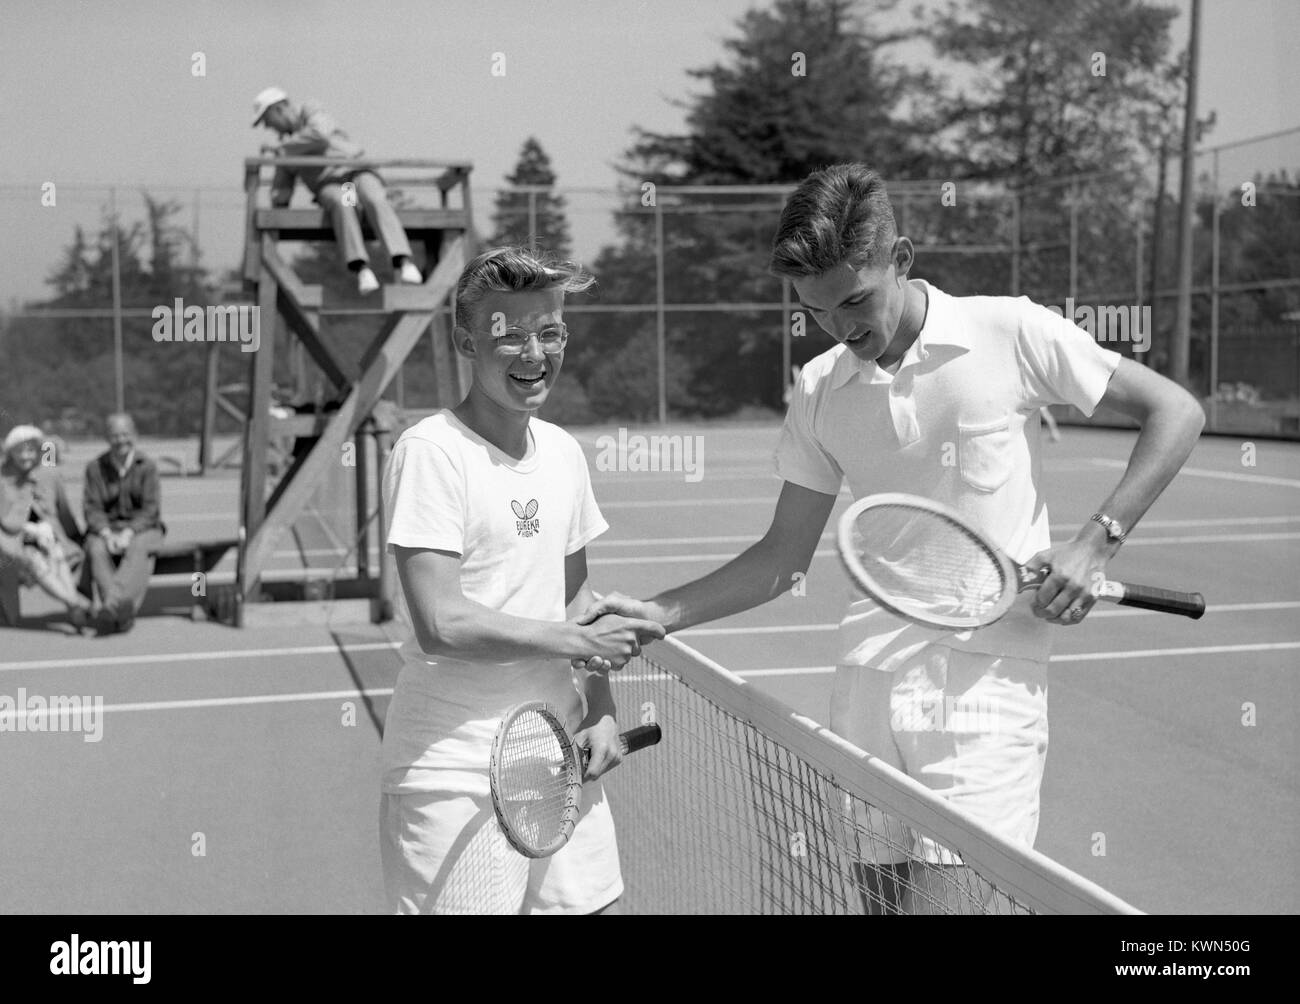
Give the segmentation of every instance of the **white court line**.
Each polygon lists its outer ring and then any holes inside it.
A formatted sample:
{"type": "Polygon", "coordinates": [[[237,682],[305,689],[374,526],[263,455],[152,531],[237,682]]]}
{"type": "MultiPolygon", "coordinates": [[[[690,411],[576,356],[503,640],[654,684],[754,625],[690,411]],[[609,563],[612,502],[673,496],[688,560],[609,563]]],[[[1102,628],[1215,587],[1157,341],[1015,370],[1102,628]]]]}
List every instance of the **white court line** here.
{"type": "MultiPolygon", "coordinates": [[[[102,706],[102,712],[157,711],[274,704],[389,696],[393,695],[393,688],[369,688],[362,690],[294,693],[115,704],[102,706]]],[[[1052,657],[1052,663],[1155,658],[1178,656],[1300,649],[1300,641],[1294,642],[1108,652],[1082,653],[1052,657]]],[[[735,673],[743,679],[833,674],[837,668],[833,666],[807,666],[748,670],[735,673]]],[[[51,713],[48,709],[43,712],[16,711],[15,715],[40,717],[51,713]]],[[[627,677],[627,682],[647,677],[627,677]]]]}
{"type": "MultiPolygon", "coordinates": [[[[395,651],[403,642],[398,641],[366,642],[341,646],[331,645],[213,651],[198,651],[164,654],[125,656],[107,656],[78,659],[31,660],[0,663],[0,672],[30,669],[90,668],[245,659],[310,656],[343,652],[395,651]]],[[[745,627],[691,628],[675,633],[675,637],[687,638],[692,637],[819,632],[833,631],[839,627],[837,622],[818,624],[762,625],[745,627]]],[[[1207,614],[1251,612],[1300,608],[1300,600],[1250,603],[1216,604],[1207,606],[1207,614]]],[[[1133,608],[1094,610],[1089,619],[1100,617],[1157,615],[1159,612],[1133,608]]]]}
{"type": "Polygon", "coordinates": [[[1128,539],[1123,546],[1154,546],[1174,544],[1224,543],[1231,542],[1292,540],[1300,538],[1300,532],[1277,532],[1271,533],[1212,534],[1128,539]]]}
{"type": "MultiPolygon", "coordinates": [[[[655,484],[668,484],[685,481],[692,484],[704,482],[717,483],[729,481],[782,481],[779,473],[773,468],[754,467],[714,470],[704,463],[694,472],[667,470],[634,472],[630,471],[596,471],[592,473],[592,482],[594,486],[635,483],[649,481],[655,484]]],[[[1045,465],[1045,470],[1050,473],[1093,469],[1094,465],[1092,461],[1058,462],[1045,465]]]]}
{"type": "MultiPolygon", "coordinates": [[[[1139,526],[1137,532],[1153,529],[1163,529],[1242,525],[1276,525],[1300,522],[1300,516],[1283,515],[1279,516],[1248,516],[1195,519],[1144,520],[1139,526]]],[[[594,541],[589,547],[646,546],[663,545],[667,546],[704,543],[732,543],[755,542],[762,534],[746,535],[615,539],[594,541]]],[[[691,501],[671,500],[667,502],[601,502],[601,508],[651,508],[662,504],[683,505],[707,504],[716,505],[761,501],[750,498],[730,498],[691,501]]],[[[167,517],[167,523],[227,520],[227,515],[199,515],[167,517]]],[[[1075,533],[1083,524],[1067,523],[1052,525],[1053,534],[1075,533]]],[[[298,549],[274,551],[274,557],[297,557],[300,553],[298,549]]],[[[324,555],[340,553],[330,549],[308,549],[307,555],[324,555]]],[[[835,533],[827,532],[822,535],[821,540],[834,539],[835,533]]],[[[1140,537],[1129,541],[1130,545],[1142,541],[1140,537]]]]}
{"type": "MultiPolygon", "coordinates": [[[[832,623],[775,625],[758,625],[745,627],[691,628],[674,633],[675,638],[740,636],[756,634],[796,634],[810,632],[827,632],[839,629],[839,622],[832,623]]],[[[1206,606],[1206,614],[1256,612],[1290,609],[1300,609],[1300,601],[1271,601],[1255,603],[1215,604],[1206,606]]],[[[1168,616],[1159,611],[1128,607],[1106,605],[1094,607],[1088,617],[1089,621],[1099,618],[1149,616],[1168,616]]]]}
{"type": "MultiPolygon", "coordinates": [[[[588,549],[597,548],[672,546],[702,544],[752,543],[761,538],[761,534],[740,535],[609,539],[599,539],[589,544],[588,549]]],[[[1300,515],[1294,516],[1237,517],[1177,520],[1161,520],[1143,521],[1139,530],[1242,525],[1274,525],[1300,523],[1300,515]]],[[[1056,524],[1052,528],[1054,534],[1061,535],[1077,532],[1084,524],[1056,524]]],[[[835,540],[836,532],[825,532],[820,537],[821,541],[835,540]]],[[[283,556],[298,553],[294,552],[275,552],[283,556]]],[[[1157,542],[1168,540],[1179,540],[1179,538],[1159,538],[1157,542]]],[[[1140,542],[1144,538],[1138,537],[1129,542],[1140,542]]]]}
{"type": "MultiPolygon", "coordinates": [[[[1219,471],[1210,469],[1184,467],[1179,470],[1178,474],[1215,479],[1300,488],[1300,480],[1275,477],[1271,476],[1219,471]]],[[[1116,469],[1126,469],[1128,462],[1097,458],[1093,460],[1094,465],[1116,469]]]]}
{"type": "Polygon", "coordinates": [[[71,659],[33,660],[0,663],[0,672],[34,669],[42,669],[144,665],[252,658],[278,658],[331,654],[336,654],[340,651],[355,652],[394,650],[402,645],[401,641],[389,641],[341,646],[333,645],[237,650],[203,651],[166,654],[148,654],[71,659]]]}
{"type": "MultiPolygon", "coordinates": [[[[1086,662],[1116,660],[1158,658],[1178,656],[1300,649],[1300,641],[1294,642],[1142,650],[1082,653],[1066,655],[1053,655],[1051,664],[1066,662],[1086,662]]],[[[827,675],[835,673],[835,666],[807,666],[735,671],[737,675],[746,679],[768,677],[827,675]]]]}
{"type": "MultiPolygon", "coordinates": [[[[320,700],[354,699],[360,697],[392,696],[393,688],[371,688],[361,691],[353,690],[284,694],[258,695],[235,697],[128,703],[104,705],[95,712],[160,711],[302,702],[320,700]]],[[[67,715],[66,710],[49,708],[40,710],[17,709],[12,713],[15,718],[38,719],[56,715],[67,715]]]]}
{"type": "Polygon", "coordinates": [[[826,624],[760,625],[762,626],[712,628],[692,628],[673,633],[675,637],[682,638],[739,636],[755,634],[789,634],[833,631],[839,629],[839,622],[826,624]]]}
{"type": "MultiPolygon", "coordinates": [[[[1126,548],[1149,546],[1277,541],[1300,539],[1300,531],[1250,534],[1214,534],[1130,539],[1124,544],[1126,548]]],[[[656,555],[588,558],[588,565],[630,565],[727,561],[737,556],[733,553],[720,553],[656,555]]],[[[821,558],[838,555],[838,549],[824,549],[815,550],[813,558],[821,558]]],[[[742,538],[756,543],[761,535],[750,538],[742,538]]]]}
{"type": "Polygon", "coordinates": [[[1051,662],[1075,662],[1130,659],[1155,658],[1173,656],[1257,652],[1300,649],[1300,641],[1289,642],[1265,643],[1138,650],[1053,655],[1051,662]]]}

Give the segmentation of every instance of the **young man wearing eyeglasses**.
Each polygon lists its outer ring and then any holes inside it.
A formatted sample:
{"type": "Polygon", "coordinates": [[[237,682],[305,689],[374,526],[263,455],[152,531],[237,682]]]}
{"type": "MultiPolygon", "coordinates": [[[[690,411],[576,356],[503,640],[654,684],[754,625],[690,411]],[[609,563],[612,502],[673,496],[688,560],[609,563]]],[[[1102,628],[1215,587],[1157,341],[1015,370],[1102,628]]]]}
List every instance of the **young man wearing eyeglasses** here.
{"type": "Polygon", "coordinates": [[[383,744],[382,856],[390,907],[397,913],[604,913],[623,892],[612,820],[598,777],[619,763],[615,709],[605,674],[570,671],[570,658],[599,658],[619,667],[639,651],[637,637],[664,637],[659,624],[615,615],[581,626],[575,618],[595,600],[587,581],[585,546],[607,528],[594,499],[585,457],[572,435],[534,416],[555,385],[568,337],[562,316],[564,294],[588,289],[594,280],[573,264],[548,262],[521,248],[495,248],[476,257],[458,280],[454,337],[457,350],[473,364],[472,389],[456,408],[437,412],[406,431],[395,446],[383,478],[389,537],[403,587],[400,619],[409,626],[401,671],[387,715],[383,744]],[[488,769],[492,740],[502,714],[516,703],[541,700],[558,710],[578,742],[591,748],[582,812],[571,840],[553,857],[532,862],[511,850],[497,827],[489,796],[488,769]]]}

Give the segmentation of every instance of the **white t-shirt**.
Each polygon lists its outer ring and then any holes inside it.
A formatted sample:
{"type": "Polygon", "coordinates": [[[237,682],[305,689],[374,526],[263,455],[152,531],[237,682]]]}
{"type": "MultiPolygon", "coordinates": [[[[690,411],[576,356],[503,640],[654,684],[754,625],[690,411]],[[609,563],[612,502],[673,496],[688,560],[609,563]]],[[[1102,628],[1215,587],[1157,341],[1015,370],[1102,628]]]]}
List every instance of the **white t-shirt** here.
{"type": "MultiPolygon", "coordinates": [[[[523,459],[514,460],[465,426],[450,410],[440,410],[406,431],[396,443],[385,470],[383,493],[388,525],[387,547],[429,548],[461,554],[461,584],[466,597],[496,611],[533,619],[565,620],[565,560],[607,529],[592,492],[586,460],[577,441],[558,426],[533,418],[529,421],[530,445],[523,459]]],[[[500,715],[514,703],[539,699],[551,703],[576,727],[583,710],[567,659],[542,658],[503,663],[474,663],[426,655],[411,628],[404,596],[396,612],[408,635],[401,649],[403,663],[387,715],[383,744],[384,791],[398,793],[446,788],[446,770],[486,772],[491,743],[500,715]]]]}
{"type": "MultiPolygon", "coordinates": [[[[1121,356],[1102,347],[1074,323],[1024,297],[953,297],[923,282],[929,302],[923,328],[893,375],[838,344],[803,367],[788,409],[776,455],[777,472],[785,480],[822,493],[837,494],[845,478],[854,498],[885,492],[911,493],[944,503],[961,512],[1013,558],[1022,562],[1050,546],[1047,508],[1040,487],[1040,406],[1069,403],[1090,416],[1103,396],[1121,356]]],[[[919,627],[893,615],[869,599],[854,599],[840,628],[840,663],[892,669],[924,645],[939,640],[957,649],[1046,661],[1050,653],[1051,625],[1031,614],[1033,591],[1027,591],[1001,621],[980,630],[956,633],[919,627]]]]}

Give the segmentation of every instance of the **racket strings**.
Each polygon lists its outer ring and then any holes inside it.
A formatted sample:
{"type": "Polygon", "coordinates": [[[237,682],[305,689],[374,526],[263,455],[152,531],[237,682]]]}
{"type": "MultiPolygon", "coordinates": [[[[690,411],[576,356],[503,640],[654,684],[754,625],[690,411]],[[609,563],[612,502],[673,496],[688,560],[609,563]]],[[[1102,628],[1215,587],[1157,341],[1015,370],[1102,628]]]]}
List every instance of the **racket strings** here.
{"type": "Polygon", "coordinates": [[[978,617],[995,607],[1007,587],[1001,564],[982,542],[959,525],[934,512],[899,505],[872,507],[859,515],[854,525],[854,546],[864,570],[894,605],[912,612],[944,617],[978,617]]]}
{"type": "Polygon", "coordinates": [[[508,824],[521,839],[538,848],[548,846],[562,835],[570,810],[570,770],[565,749],[546,720],[538,714],[526,713],[515,719],[508,728],[501,743],[498,767],[498,788],[501,810],[508,824]]]}

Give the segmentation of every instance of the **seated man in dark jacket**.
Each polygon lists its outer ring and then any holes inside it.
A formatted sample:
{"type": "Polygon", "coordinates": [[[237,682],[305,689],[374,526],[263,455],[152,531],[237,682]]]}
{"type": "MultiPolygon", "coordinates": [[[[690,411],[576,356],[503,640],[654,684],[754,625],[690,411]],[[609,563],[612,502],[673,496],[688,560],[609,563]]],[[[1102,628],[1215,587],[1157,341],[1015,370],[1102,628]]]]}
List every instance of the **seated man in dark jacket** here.
{"type": "Polygon", "coordinates": [[[102,633],[129,630],[144,598],[154,566],[153,552],[160,547],[166,530],[160,519],[160,488],[156,465],[135,448],[136,430],[131,416],[116,413],[107,419],[107,437],[110,449],[87,465],[84,488],[84,505],[87,530],[85,545],[87,568],[100,606],[99,627],[102,633]]]}

